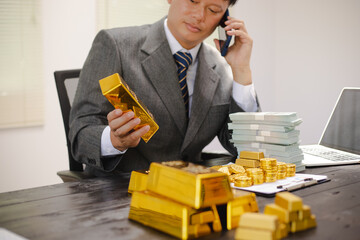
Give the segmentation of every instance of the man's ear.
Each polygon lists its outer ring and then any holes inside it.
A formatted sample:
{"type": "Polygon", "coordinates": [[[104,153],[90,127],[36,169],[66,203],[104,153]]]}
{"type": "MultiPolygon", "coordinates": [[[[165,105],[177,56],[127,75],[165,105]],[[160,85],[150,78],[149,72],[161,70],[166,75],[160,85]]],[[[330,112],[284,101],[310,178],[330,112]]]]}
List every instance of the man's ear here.
{"type": "Polygon", "coordinates": [[[168,3],[171,4],[172,0],[168,0],[168,3]]]}

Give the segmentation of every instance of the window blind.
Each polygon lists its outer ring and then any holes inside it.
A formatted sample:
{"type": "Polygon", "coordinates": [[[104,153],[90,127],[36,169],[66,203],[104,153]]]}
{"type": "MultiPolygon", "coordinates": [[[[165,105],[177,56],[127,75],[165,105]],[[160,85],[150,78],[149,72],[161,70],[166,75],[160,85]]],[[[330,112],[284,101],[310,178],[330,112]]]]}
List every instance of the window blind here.
{"type": "Polygon", "coordinates": [[[43,103],[44,99],[42,73],[42,49],[40,0],[0,0],[0,98],[0,128],[41,125],[43,122],[44,116],[44,108],[43,103]]]}

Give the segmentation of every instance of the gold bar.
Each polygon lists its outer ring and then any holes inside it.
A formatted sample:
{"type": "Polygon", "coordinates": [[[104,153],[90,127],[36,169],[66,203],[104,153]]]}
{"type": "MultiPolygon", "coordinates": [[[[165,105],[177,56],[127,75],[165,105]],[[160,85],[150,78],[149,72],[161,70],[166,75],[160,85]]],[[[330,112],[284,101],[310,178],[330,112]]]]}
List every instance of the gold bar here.
{"type": "Polygon", "coordinates": [[[235,201],[234,200],[227,203],[227,229],[230,230],[235,228],[238,227],[239,222],[240,220],[240,216],[246,212],[246,211],[243,205],[239,204],[235,201]]]}
{"type": "Polygon", "coordinates": [[[142,224],[156,229],[181,239],[195,238],[206,235],[211,233],[211,230],[208,224],[199,224],[191,225],[189,224],[190,216],[195,213],[198,213],[199,211],[162,196],[146,191],[135,191],[132,195],[129,214],[129,219],[136,221],[142,224]]]}
{"type": "Polygon", "coordinates": [[[198,224],[202,224],[206,223],[213,222],[215,218],[213,211],[203,211],[205,212],[196,213],[192,215],[191,214],[190,220],[190,224],[193,225],[198,224]]]}
{"type": "Polygon", "coordinates": [[[259,152],[245,151],[241,151],[240,154],[239,158],[246,159],[260,160],[260,159],[264,158],[264,154],[263,152],[259,152]]]}
{"type": "Polygon", "coordinates": [[[155,133],[159,128],[159,127],[155,121],[153,116],[150,112],[141,101],[137,98],[136,94],[132,91],[118,73],[114,74],[100,80],[99,81],[100,86],[103,94],[114,107],[122,110],[123,111],[133,110],[136,117],[138,117],[141,121],[139,125],[135,129],[135,130],[145,125],[150,125],[150,130],[141,138],[147,143],[155,133]]]}
{"type": "Polygon", "coordinates": [[[294,233],[300,231],[306,230],[306,226],[305,221],[303,221],[297,220],[299,221],[294,221],[290,223],[291,228],[291,232],[294,233]]]}
{"type": "Polygon", "coordinates": [[[146,190],[148,174],[148,171],[146,170],[140,170],[138,171],[132,171],[128,189],[128,192],[131,193],[135,191],[141,191],[146,190]]]}
{"type": "Polygon", "coordinates": [[[237,190],[233,192],[234,196],[234,199],[228,202],[227,205],[227,229],[230,230],[236,228],[239,224],[240,216],[246,212],[258,212],[258,206],[256,200],[255,194],[239,190],[237,190]]]}
{"type": "Polygon", "coordinates": [[[288,224],[282,223],[281,222],[277,232],[276,233],[276,237],[277,239],[281,239],[287,237],[288,235],[288,224]]]}
{"type": "Polygon", "coordinates": [[[263,240],[274,240],[276,239],[276,235],[273,231],[259,229],[249,228],[240,227],[236,229],[235,235],[235,239],[238,240],[244,240],[242,239],[251,240],[251,239],[256,240],[260,239],[263,240]]]}
{"type": "Polygon", "coordinates": [[[259,213],[245,213],[241,215],[241,218],[239,223],[239,227],[250,228],[265,230],[275,233],[278,229],[279,225],[278,217],[273,215],[267,215],[259,213]]]}
{"type": "Polygon", "coordinates": [[[258,160],[247,159],[239,158],[238,160],[237,158],[235,163],[244,167],[257,168],[260,166],[260,161],[258,160]]]}
{"type": "Polygon", "coordinates": [[[302,199],[299,197],[289,192],[279,192],[281,193],[277,193],[275,197],[275,204],[291,212],[293,211],[297,211],[302,210],[303,205],[302,204],[302,199]]]}
{"type": "Polygon", "coordinates": [[[150,166],[150,171],[148,179],[147,189],[158,194],[166,196],[174,200],[197,209],[207,207],[216,204],[223,204],[234,198],[230,186],[228,175],[206,167],[187,162],[179,161],[172,161],[159,163],[153,162],[150,166]]]}
{"type": "Polygon", "coordinates": [[[311,214],[311,210],[309,206],[304,204],[302,208],[303,209],[298,212],[298,216],[299,220],[301,220],[305,219],[310,218],[311,214]]]}
{"type": "Polygon", "coordinates": [[[283,208],[273,203],[272,204],[268,204],[266,205],[264,210],[264,214],[270,215],[274,215],[278,216],[279,220],[285,223],[289,223],[290,221],[294,221],[298,220],[298,212],[290,212],[283,208]]]}
{"type": "Polygon", "coordinates": [[[312,214],[309,218],[307,218],[304,220],[306,229],[315,227],[317,226],[316,219],[315,215],[312,214]]]}
{"type": "Polygon", "coordinates": [[[215,218],[213,222],[212,227],[214,232],[218,232],[222,231],[222,227],[221,222],[217,209],[216,205],[212,205],[211,208],[214,214],[215,218]]]}
{"type": "Polygon", "coordinates": [[[211,233],[211,229],[209,225],[207,224],[198,224],[194,225],[189,225],[188,228],[188,236],[193,237],[191,238],[196,238],[207,235],[211,233]]]}

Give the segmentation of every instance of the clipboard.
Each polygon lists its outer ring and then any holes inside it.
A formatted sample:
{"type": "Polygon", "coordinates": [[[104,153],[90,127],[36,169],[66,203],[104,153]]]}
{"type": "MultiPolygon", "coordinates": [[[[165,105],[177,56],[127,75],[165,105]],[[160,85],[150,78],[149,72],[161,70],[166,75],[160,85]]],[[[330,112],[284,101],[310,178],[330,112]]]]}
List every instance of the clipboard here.
{"type": "Polygon", "coordinates": [[[276,193],[284,191],[293,191],[311,186],[319,184],[330,181],[330,180],[327,176],[323,175],[306,174],[302,174],[298,173],[293,177],[288,177],[284,179],[277,180],[276,182],[266,183],[255,185],[248,187],[235,187],[233,182],[230,186],[235,189],[239,189],[241,190],[253,192],[257,195],[267,197],[274,197],[276,193]]]}

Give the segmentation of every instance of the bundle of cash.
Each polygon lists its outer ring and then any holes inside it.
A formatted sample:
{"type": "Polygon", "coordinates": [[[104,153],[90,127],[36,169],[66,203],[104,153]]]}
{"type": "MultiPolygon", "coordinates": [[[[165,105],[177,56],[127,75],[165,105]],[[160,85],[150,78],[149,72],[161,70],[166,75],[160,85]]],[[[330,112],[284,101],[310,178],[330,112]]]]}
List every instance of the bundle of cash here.
{"type": "Polygon", "coordinates": [[[243,151],[263,152],[266,158],[275,158],[280,162],[295,164],[296,166],[296,172],[302,171],[306,168],[302,163],[304,156],[299,146],[300,142],[300,131],[295,128],[301,124],[302,119],[298,118],[296,112],[237,112],[229,115],[231,121],[228,125],[229,130],[231,130],[231,141],[237,149],[239,154],[243,151]]]}
{"type": "MultiPolygon", "coordinates": [[[[246,212],[258,212],[258,207],[254,193],[231,189],[229,182],[228,173],[220,172],[203,166],[181,161],[170,161],[159,163],[151,163],[149,171],[133,171],[131,175],[128,192],[132,194],[132,198],[130,206],[129,219],[139,222],[145,225],[159,230],[181,239],[195,238],[226,229],[230,230],[237,227],[241,215],[246,212]]],[[[227,167],[229,174],[242,174],[246,172],[243,167],[234,164],[234,166],[227,167]]]]}

